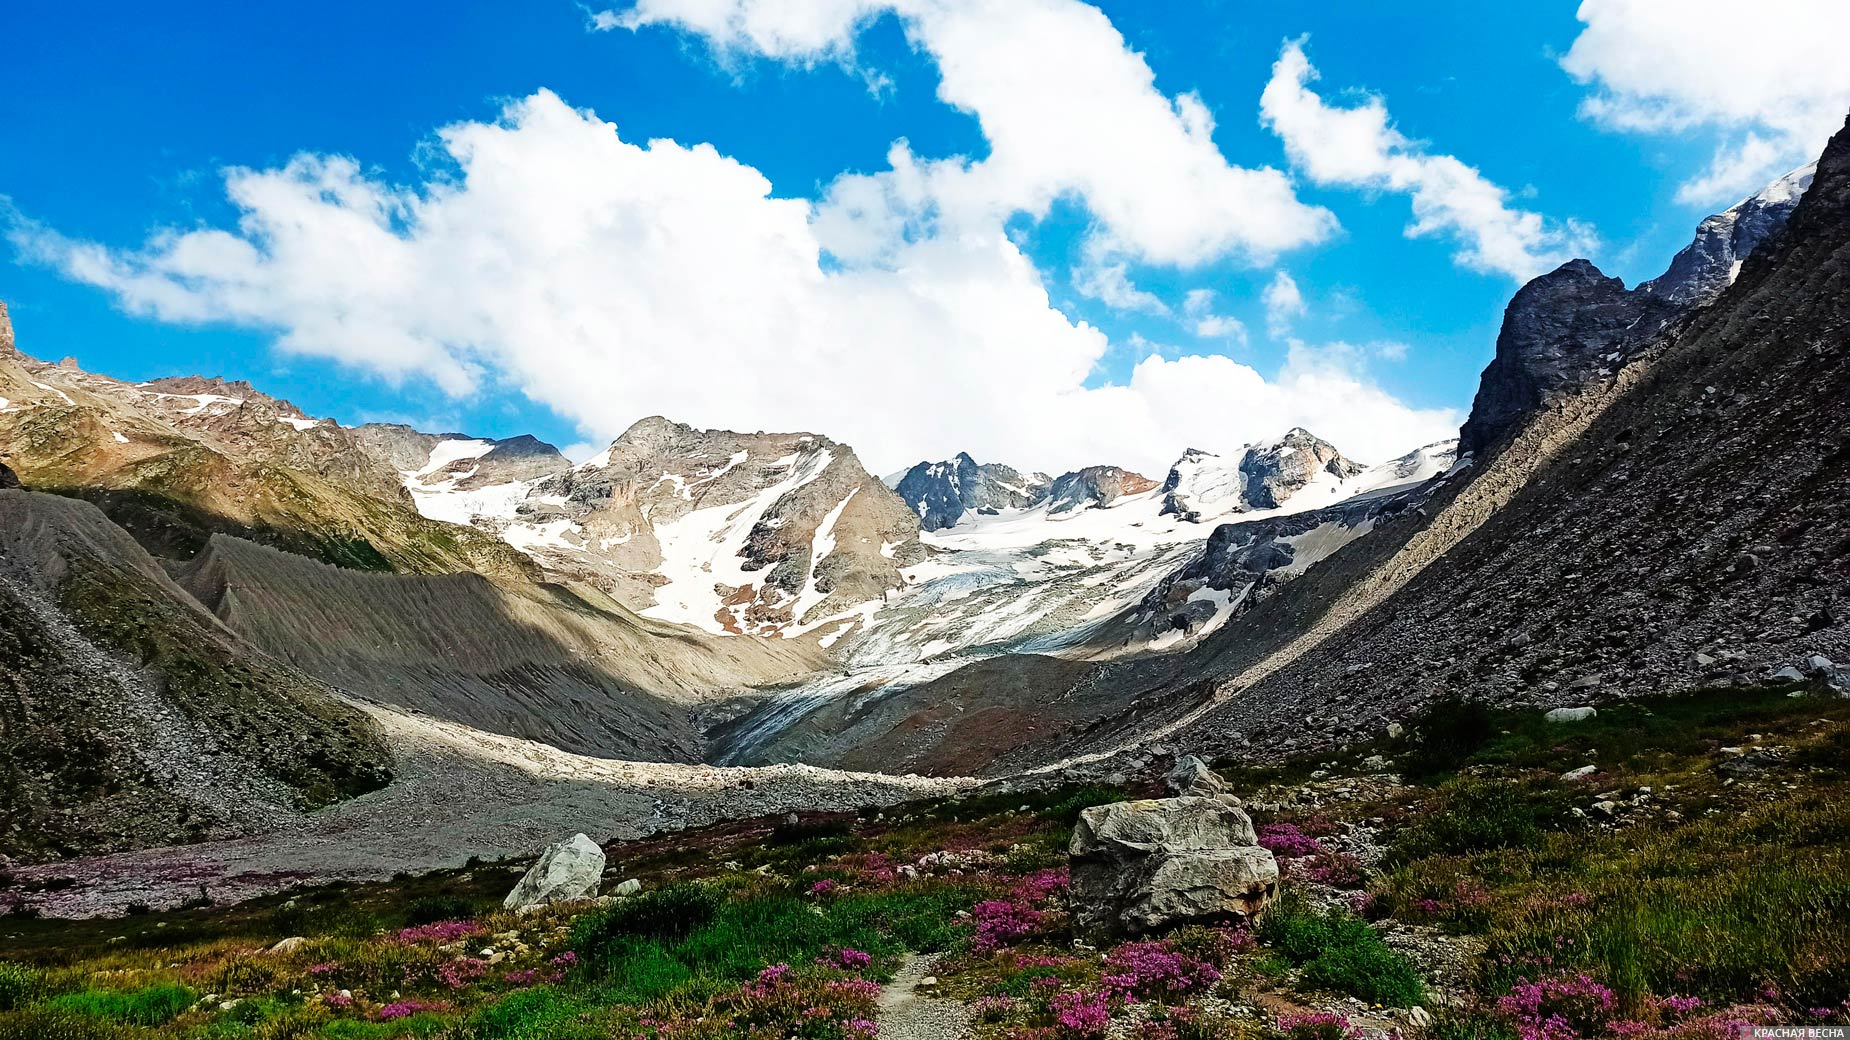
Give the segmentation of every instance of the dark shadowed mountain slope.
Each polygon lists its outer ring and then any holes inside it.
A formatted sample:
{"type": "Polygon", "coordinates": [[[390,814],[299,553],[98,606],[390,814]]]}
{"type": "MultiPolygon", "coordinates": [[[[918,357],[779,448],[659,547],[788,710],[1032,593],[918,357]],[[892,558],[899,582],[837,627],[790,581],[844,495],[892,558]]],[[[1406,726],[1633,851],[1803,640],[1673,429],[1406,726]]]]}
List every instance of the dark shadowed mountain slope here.
{"type": "Polygon", "coordinates": [[[691,702],[804,675],[822,666],[822,654],[810,643],[749,637],[721,638],[638,617],[589,588],[499,585],[475,574],[422,576],[370,574],[346,570],[219,535],[181,573],[182,584],[231,628],[256,644],[342,690],[497,733],[537,740],[577,753],[651,761],[699,759],[699,738],[689,719],[691,702]]]}
{"type": "Polygon", "coordinates": [[[187,842],[268,828],[305,810],[379,787],[390,777],[390,757],[371,718],[339,700],[326,685],[252,648],[197,606],[129,536],[88,503],[18,490],[0,492],[0,686],[0,852],[38,858],[187,842]]]}

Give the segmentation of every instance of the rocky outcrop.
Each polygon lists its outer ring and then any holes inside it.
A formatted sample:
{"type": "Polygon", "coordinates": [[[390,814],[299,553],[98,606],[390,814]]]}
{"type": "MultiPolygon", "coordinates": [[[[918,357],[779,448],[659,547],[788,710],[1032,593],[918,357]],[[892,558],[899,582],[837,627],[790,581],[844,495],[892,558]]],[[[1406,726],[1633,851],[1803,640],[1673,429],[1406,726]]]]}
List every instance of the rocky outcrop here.
{"type": "Polygon", "coordinates": [[[1692,243],[1677,254],[1664,274],[1631,290],[1584,259],[1576,259],[1522,287],[1506,310],[1493,361],[1484,371],[1469,418],[1460,432],[1460,452],[1482,453],[1551,401],[1610,377],[1673,320],[1711,302],[1736,279],[1747,257],[1782,231],[1816,172],[1815,163],[1789,173],[1731,209],[1703,220],[1692,243]]]}
{"type": "Polygon", "coordinates": [[[11,353],[16,350],[15,341],[15,334],[6,303],[0,300],[0,354],[11,353]]]}
{"type": "Polygon", "coordinates": [[[1142,475],[1113,466],[1102,465],[1088,467],[1063,474],[1052,482],[1046,496],[1049,514],[1058,514],[1089,508],[1105,508],[1121,497],[1143,493],[1155,489],[1158,483],[1142,475]]]}
{"type": "Polygon", "coordinates": [[[1700,222],[1694,241],[1676,254],[1664,275],[1641,284],[1638,289],[1686,308],[1708,304],[1734,281],[1748,255],[1784,227],[1815,174],[1817,163],[1811,163],[1783,176],[1744,201],[1700,222]]]}
{"type": "Polygon", "coordinates": [[[0,463],[0,490],[15,489],[22,487],[22,483],[16,473],[4,463],[0,463]]]}
{"type": "Polygon", "coordinates": [[[1280,439],[1249,446],[1231,459],[1191,448],[1171,468],[1163,486],[1163,512],[1194,523],[1234,513],[1276,510],[1320,476],[1339,482],[1353,479],[1366,468],[1342,456],[1334,446],[1301,428],[1294,428],[1280,439]]]}
{"type": "Polygon", "coordinates": [[[922,462],[909,469],[894,488],[903,502],[917,513],[923,530],[934,531],[953,526],[967,513],[994,513],[1004,509],[1023,509],[1038,503],[1046,494],[1050,481],[1044,473],[1023,474],[1001,463],[979,464],[966,453],[961,453],[952,460],[933,463],[922,462]]]}
{"type": "Polygon", "coordinates": [[[1483,372],[1469,417],[1460,432],[1460,451],[1481,454],[1549,402],[1611,376],[1682,309],[1663,297],[1626,289],[1621,279],[1607,277],[1588,261],[1577,258],[1523,286],[1507,306],[1492,362],[1483,372]]]}
{"type": "Polygon", "coordinates": [[[606,862],[604,851],[584,833],[577,833],[571,839],[549,846],[504,899],[504,908],[517,911],[557,903],[592,899],[597,896],[606,862]]]}
{"type": "Polygon", "coordinates": [[[1071,904],[1075,933],[1095,945],[1190,923],[1214,923],[1249,918],[1276,898],[1280,878],[1274,854],[1258,845],[1250,818],[1238,807],[1219,797],[1183,797],[1123,802],[1089,808],[1083,811],[1070,843],[1071,904]]]}

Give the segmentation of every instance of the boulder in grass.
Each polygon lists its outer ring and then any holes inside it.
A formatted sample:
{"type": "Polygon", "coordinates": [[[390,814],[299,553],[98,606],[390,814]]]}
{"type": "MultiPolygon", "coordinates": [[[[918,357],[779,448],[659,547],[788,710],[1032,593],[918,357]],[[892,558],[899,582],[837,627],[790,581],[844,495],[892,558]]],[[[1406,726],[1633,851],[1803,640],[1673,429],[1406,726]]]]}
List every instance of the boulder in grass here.
{"type": "Polygon", "coordinates": [[[506,909],[520,910],[549,904],[591,899],[597,896],[607,858],[601,848],[584,834],[578,833],[570,839],[548,847],[504,900],[506,909]]]}
{"type": "Polygon", "coordinates": [[[1569,723],[1582,721],[1597,717],[1597,710],[1589,705],[1579,707],[1565,707],[1552,709],[1545,713],[1544,720],[1550,723],[1569,723]]]}
{"type": "Polygon", "coordinates": [[[1069,899],[1075,930],[1083,939],[1100,944],[1190,923],[1214,923],[1252,917],[1276,898],[1280,876],[1274,854],[1258,845],[1250,817],[1221,797],[1184,797],[1113,803],[1084,810],[1070,844],[1071,888],[1069,899]]]}
{"type": "MultiPolygon", "coordinates": [[[[1221,796],[1232,798],[1226,782],[1201,759],[1193,755],[1186,755],[1178,759],[1165,778],[1167,785],[1172,792],[1180,796],[1212,797],[1221,796]]],[[[1238,800],[1234,799],[1231,804],[1238,805],[1238,800]]]]}

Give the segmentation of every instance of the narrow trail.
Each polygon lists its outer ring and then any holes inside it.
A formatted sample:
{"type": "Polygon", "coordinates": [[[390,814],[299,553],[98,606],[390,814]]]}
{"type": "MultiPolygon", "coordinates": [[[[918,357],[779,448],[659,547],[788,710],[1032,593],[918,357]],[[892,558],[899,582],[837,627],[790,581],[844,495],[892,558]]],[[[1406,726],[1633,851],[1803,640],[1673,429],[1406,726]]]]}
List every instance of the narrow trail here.
{"type": "Polygon", "coordinates": [[[920,991],[919,981],[931,976],[940,955],[908,955],[892,981],[884,988],[879,1000],[878,1035],[882,1040],[960,1040],[970,1034],[969,1008],[959,1001],[930,995],[930,990],[920,991]]]}

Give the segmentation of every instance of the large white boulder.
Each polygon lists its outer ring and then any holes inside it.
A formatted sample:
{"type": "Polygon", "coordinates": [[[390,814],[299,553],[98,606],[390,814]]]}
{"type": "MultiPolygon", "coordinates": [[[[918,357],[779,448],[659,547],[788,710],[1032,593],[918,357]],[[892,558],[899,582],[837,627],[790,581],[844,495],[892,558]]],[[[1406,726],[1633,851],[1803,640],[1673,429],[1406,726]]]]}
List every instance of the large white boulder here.
{"type": "Polygon", "coordinates": [[[584,834],[579,832],[570,839],[548,847],[507,896],[504,906],[510,910],[555,903],[591,899],[597,896],[607,858],[601,848],[584,834]]]}
{"type": "Polygon", "coordinates": [[[1189,796],[1113,803],[1084,810],[1069,847],[1072,884],[1069,901],[1077,934],[1092,942],[1105,942],[1193,922],[1209,923],[1253,916],[1277,897],[1279,874],[1274,854],[1258,845],[1251,820],[1242,810],[1221,797],[1189,796]]]}

